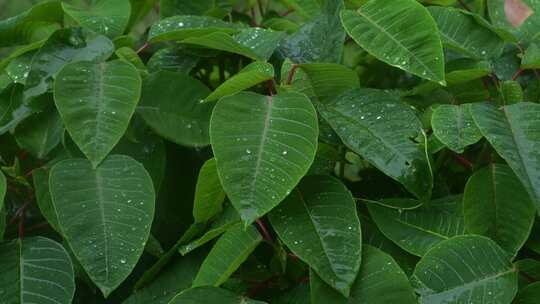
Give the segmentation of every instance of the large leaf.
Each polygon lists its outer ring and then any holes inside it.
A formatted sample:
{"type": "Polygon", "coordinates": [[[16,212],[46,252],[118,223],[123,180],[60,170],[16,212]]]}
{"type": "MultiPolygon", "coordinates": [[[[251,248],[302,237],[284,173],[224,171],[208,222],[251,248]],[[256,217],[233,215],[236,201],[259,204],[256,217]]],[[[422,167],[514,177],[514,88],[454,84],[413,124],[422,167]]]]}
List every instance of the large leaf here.
{"type": "Polygon", "coordinates": [[[106,297],[130,274],[142,253],[149,235],[154,212],[154,204],[155,196],[151,178],[142,165],[127,156],[114,155],[109,157],[95,170],[89,161],[82,159],[69,159],[56,164],[50,172],[50,189],[54,207],[62,233],[79,261],[91,279],[100,289],[106,297]]]}
{"type": "Polygon", "coordinates": [[[469,146],[476,143],[482,138],[482,134],[478,129],[469,111],[468,105],[438,105],[432,113],[431,123],[433,131],[436,137],[449,148],[457,153],[463,153],[465,147],[469,146]]]}
{"type": "Polygon", "coordinates": [[[186,290],[174,297],[168,304],[213,304],[217,303],[224,304],[263,304],[266,302],[255,301],[242,296],[236,295],[231,292],[227,290],[214,287],[199,287],[186,290]]]}
{"type": "Polygon", "coordinates": [[[14,135],[19,146],[38,158],[43,159],[59,144],[64,133],[64,127],[61,119],[56,109],[51,105],[46,111],[32,115],[16,127],[14,135]]]}
{"type": "Polygon", "coordinates": [[[455,236],[464,234],[465,230],[463,217],[461,213],[461,196],[451,196],[446,198],[431,201],[425,205],[412,210],[403,210],[391,208],[374,203],[368,205],[369,211],[378,227],[383,234],[405,250],[415,255],[422,256],[428,252],[428,250],[438,243],[455,236]]]}
{"type": "Polygon", "coordinates": [[[500,164],[493,164],[476,172],[468,181],[465,190],[463,202],[465,225],[468,232],[486,236],[497,242],[506,251],[515,256],[527,239],[531,231],[535,216],[535,206],[523,185],[508,166],[500,164]]]}
{"type": "Polygon", "coordinates": [[[210,90],[201,82],[189,76],[177,72],[161,71],[150,75],[144,82],[141,101],[137,111],[145,121],[156,133],[169,140],[181,145],[198,147],[209,145],[209,125],[211,113],[214,105],[201,103],[204,97],[208,96],[210,90]]]}
{"type": "Polygon", "coordinates": [[[93,31],[107,36],[111,38],[115,38],[123,33],[128,23],[130,15],[131,7],[129,0],[99,0],[93,1],[92,5],[88,7],[80,7],[67,3],[62,3],[63,10],[82,26],[87,28],[93,31]]]}
{"type": "Polygon", "coordinates": [[[56,31],[47,41],[36,54],[33,59],[31,68],[26,81],[24,96],[25,101],[47,92],[52,86],[53,80],[60,69],[66,64],[70,62],[85,61],[92,61],[99,62],[108,58],[113,52],[114,48],[113,44],[107,37],[90,33],[78,28],[70,28],[56,31]]]}
{"type": "Polygon", "coordinates": [[[0,244],[0,285],[0,302],[12,304],[44,303],[67,304],[72,303],[75,290],[73,267],[69,255],[61,245],[49,239],[41,237],[32,237],[23,240],[19,239],[0,244]]]}
{"type": "Polygon", "coordinates": [[[239,31],[238,25],[231,23],[225,22],[216,18],[204,16],[188,16],[174,16],[162,20],[153,25],[150,30],[148,36],[149,42],[153,43],[157,42],[173,40],[183,40],[192,37],[199,37],[217,32],[230,33],[234,33],[239,31]]]}
{"type": "Polygon", "coordinates": [[[416,297],[407,276],[391,256],[369,245],[364,245],[362,252],[362,265],[355,281],[351,289],[351,293],[350,298],[346,298],[330,288],[317,275],[312,272],[310,276],[311,294],[311,304],[358,304],[362,303],[379,304],[395,303],[412,304],[417,303],[416,297]]]}
{"type": "Polygon", "coordinates": [[[444,70],[444,61],[442,43],[438,31],[437,25],[425,7],[415,0],[388,0],[384,1],[370,0],[356,11],[346,10],[341,12],[342,22],[348,34],[365,50],[382,61],[423,78],[445,85],[444,70]]]}
{"type": "Polygon", "coordinates": [[[244,68],[235,75],[228,79],[213,91],[209,96],[205,98],[205,101],[212,101],[217,100],[225,96],[237,93],[263,82],[272,79],[274,76],[274,69],[271,64],[263,62],[253,62],[244,68]]]}
{"type": "Polygon", "coordinates": [[[361,264],[361,227],[356,211],[355,201],[351,194],[343,184],[336,179],[329,176],[320,176],[315,175],[304,178],[290,196],[270,213],[270,218],[272,225],[282,240],[293,253],[313,268],[322,279],[345,296],[349,295],[351,286],[355,279],[361,264]]]}
{"type": "Polygon", "coordinates": [[[504,43],[495,33],[484,27],[476,22],[474,17],[467,13],[457,9],[448,7],[430,6],[428,9],[436,22],[444,45],[448,48],[461,53],[468,57],[477,58],[493,58],[501,55],[504,47],[504,43]]]}
{"type": "Polygon", "coordinates": [[[60,72],[55,83],[54,95],[56,104],[66,128],[77,145],[95,167],[103,160],[119,141],[127,129],[129,123],[140,97],[141,87],[141,78],[136,68],[125,62],[117,60],[108,62],[97,63],[87,62],[77,62],[66,65],[60,72]]]}
{"type": "Polygon", "coordinates": [[[205,223],[221,212],[223,208],[223,202],[225,198],[225,194],[217,173],[216,160],[213,158],[204,163],[199,172],[197,183],[195,190],[195,196],[193,210],[193,216],[196,223],[205,223]]]}
{"type": "Polygon", "coordinates": [[[59,25],[63,20],[63,13],[61,8],[60,1],[47,1],[47,2],[35,5],[35,6],[19,15],[0,21],[0,47],[24,44],[37,40],[41,38],[45,38],[42,31],[46,25],[56,24],[59,25]]]}
{"type": "Polygon", "coordinates": [[[222,98],[217,104],[213,112],[210,129],[210,136],[220,178],[226,193],[246,224],[267,213],[286,197],[307,172],[315,157],[318,132],[316,112],[308,98],[304,95],[296,93],[289,93],[270,96],[264,96],[249,92],[243,92],[222,98]]]}
{"type": "Polygon", "coordinates": [[[491,104],[477,104],[471,107],[470,111],[476,123],[483,134],[499,154],[504,158],[523,184],[536,205],[538,210],[540,210],[540,105],[531,103],[524,102],[504,107],[501,111],[491,104]]]}
{"type": "Polygon", "coordinates": [[[479,236],[459,236],[443,242],[437,245],[424,256],[417,265],[413,276],[413,280],[421,297],[419,303],[426,304],[438,303],[453,304],[464,303],[487,304],[507,304],[511,302],[517,291],[517,271],[510,262],[510,256],[493,241],[487,238],[479,236]]]}
{"type": "Polygon", "coordinates": [[[248,226],[246,230],[240,223],[230,229],[220,237],[210,252],[206,257],[200,268],[198,273],[193,282],[193,287],[204,286],[218,286],[224,283],[235,270],[243,263],[262,240],[262,237],[254,226],[248,226]]]}
{"type": "Polygon", "coordinates": [[[421,123],[409,106],[401,102],[397,96],[383,91],[371,89],[354,89],[348,91],[320,108],[321,114],[350,149],[359,154],[387,175],[404,185],[408,190],[419,198],[429,198],[431,194],[432,182],[432,175],[430,166],[425,152],[424,139],[421,123]],[[420,145],[412,140],[420,137],[420,145]]]}

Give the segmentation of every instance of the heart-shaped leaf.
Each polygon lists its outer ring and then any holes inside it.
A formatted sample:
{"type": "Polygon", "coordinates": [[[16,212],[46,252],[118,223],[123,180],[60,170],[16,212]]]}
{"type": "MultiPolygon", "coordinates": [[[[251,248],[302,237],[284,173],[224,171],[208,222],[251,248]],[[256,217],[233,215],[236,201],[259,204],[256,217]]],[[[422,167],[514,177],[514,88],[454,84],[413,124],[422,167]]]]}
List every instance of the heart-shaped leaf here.
{"type": "Polygon", "coordinates": [[[150,232],[150,226],[153,220],[155,195],[151,178],[142,165],[127,156],[114,155],[105,159],[101,165],[94,169],[91,163],[84,159],[69,159],[59,162],[50,171],[50,192],[60,228],[64,237],[88,275],[107,297],[132,271],[143,251],[150,232]]]}
{"type": "Polygon", "coordinates": [[[465,147],[469,146],[476,143],[482,138],[482,134],[478,129],[470,113],[467,105],[440,105],[433,111],[431,121],[433,131],[436,137],[449,148],[457,153],[463,153],[465,147]]]}
{"type": "Polygon", "coordinates": [[[73,267],[70,257],[63,247],[55,241],[42,237],[31,237],[23,240],[19,239],[0,244],[0,285],[0,302],[16,304],[40,303],[71,304],[75,290],[73,267]]]}
{"type": "Polygon", "coordinates": [[[66,128],[77,145],[95,167],[105,158],[119,141],[127,129],[129,123],[140,97],[141,87],[141,78],[136,68],[125,62],[118,60],[107,62],[98,63],[88,62],[77,62],[66,65],[59,73],[55,82],[55,89],[54,94],[55,102],[66,128]]]}
{"type": "Polygon", "coordinates": [[[217,104],[212,115],[210,127],[210,136],[220,178],[227,195],[245,223],[249,224],[272,209],[288,195],[306,173],[314,160],[317,147],[318,130],[316,112],[308,98],[304,95],[297,93],[288,93],[271,96],[265,96],[249,92],[243,92],[222,98],[217,104]]]}
{"type": "Polygon", "coordinates": [[[71,4],[63,2],[62,6],[65,12],[82,26],[96,32],[107,36],[110,38],[115,38],[123,33],[128,23],[130,15],[131,7],[129,0],[99,0],[93,1],[92,5],[88,7],[81,7],[71,4]]]}

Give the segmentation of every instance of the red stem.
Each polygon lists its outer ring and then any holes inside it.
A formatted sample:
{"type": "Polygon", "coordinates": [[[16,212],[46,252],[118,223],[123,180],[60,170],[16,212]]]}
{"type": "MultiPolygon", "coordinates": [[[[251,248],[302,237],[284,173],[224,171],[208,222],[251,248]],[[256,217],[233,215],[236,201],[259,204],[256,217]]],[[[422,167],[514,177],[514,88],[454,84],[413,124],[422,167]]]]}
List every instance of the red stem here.
{"type": "Polygon", "coordinates": [[[257,219],[256,222],[257,225],[261,234],[266,241],[270,243],[274,242],[273,241],[273,239],[271,235],[263,222],[259,219],[257,219]]]}
{"type": "Polygon", "coordinates": [[[291,13],[294,12],[294,9],[288,9],[288,10],[280,14],[282,17],[286,17],[287,16],[291,13]]]}
{"type": "Polygon", "coordinates": [[[491,96],[489,90],[489,86],[488,82],[486,78],[482,78],[483,85],[486,98],[489,101],[491,101],[491,96]]]}
{"type": "Polygon", "coordinates": [[[523,73],[523,69],[519,68],[521,69],[518,69],[514,75],[512,76],[512,80],[514,81],[523,73]]]}
{"type": "Polygon", "coordinates": [[[454,160],[464,167],[465,169],[473,171],[473,164],[468,160],[464,157],[456,153],[453,153],[453,156],[454,160]]]}
{"type": "Polygon", "coordinates": [[[459,3],[465,10],[470,11],[471,11],[467,4],[462,1],[464,0],[458,0],[459,3]]]}
{"type": "Polygon", "coordinates": [[[145,44],[135,52],[138,54],[142,52],[148,48],[150,46],[148,42],[145,42],[145,44]]]}
{"type": "Polygon", "coordinates": [[[276,93],[276,89],[275,86],[274,81],[275,80],[271,79],[266,82],[269,95],[272,96],[276,93]]]}
{"type": "Polygon", "coordinates": [[[18,233],[19,239],[21,239],[22,240],[24,238],[24,234],[25,230],[24,229],[24,225],[26,213],[26,204],[21,207],[21,211],[19,215],[19,220],[18,233]]]}
{"type": "Polygon", "coordinates": [[[288,85],[292,84],[292,82],[294,78],[296,72],[299,66],[297,64],[293,64],[291,70],[289,71],[286,84],[288,85]]]}

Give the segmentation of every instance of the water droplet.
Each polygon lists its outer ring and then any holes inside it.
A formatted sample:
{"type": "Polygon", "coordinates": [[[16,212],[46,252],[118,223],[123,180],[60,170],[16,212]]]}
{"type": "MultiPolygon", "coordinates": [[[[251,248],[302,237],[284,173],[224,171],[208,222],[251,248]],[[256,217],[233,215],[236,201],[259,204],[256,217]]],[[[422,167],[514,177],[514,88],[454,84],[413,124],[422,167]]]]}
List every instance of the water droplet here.
{"type": "Polygon", "coordinates": [[[124,259],[120,259],[120,263],[125,264],[126,262],[126,260],[124,259]]]}
{"type": "Polygon", "coordinates": [[[288,152],[287,151],[283,151],[282,154],[283,155],[287,155],[288,152]]]}
{"type": "Polygon", "coordinates": [[[379,120],[383,117],[379,116],[376,116],[378,117],[375,119],[379,120]]]}
{"type": "Polygon", "coordinates": [[[246,153],[249,154],[251,154],[252,153],[250,149],[246,149],[246,153]]]}

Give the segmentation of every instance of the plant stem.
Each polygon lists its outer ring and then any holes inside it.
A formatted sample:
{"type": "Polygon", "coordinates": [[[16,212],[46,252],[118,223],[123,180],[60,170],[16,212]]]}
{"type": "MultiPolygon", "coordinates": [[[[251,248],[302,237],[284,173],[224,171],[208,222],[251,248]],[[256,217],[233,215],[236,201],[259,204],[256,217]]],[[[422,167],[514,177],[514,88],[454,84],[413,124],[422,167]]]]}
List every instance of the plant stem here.
{"type": "Polygon", "coordinates": [[[265,240],[269,243],[273,243],[273,239],[267,228],[264,223],[261,219],[257,219],[256,221],[257,227],[258,227],[261,234],[265,240]]]}
{"type": "Polygon", "coordinates": [[[298,68],[298,66],[297,64],[293,64],[290,71],[289,71],[286,84],[289,85],[291,85],[294,78],[296,72],[298,68]]]}

